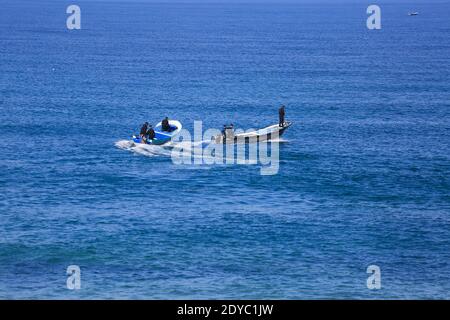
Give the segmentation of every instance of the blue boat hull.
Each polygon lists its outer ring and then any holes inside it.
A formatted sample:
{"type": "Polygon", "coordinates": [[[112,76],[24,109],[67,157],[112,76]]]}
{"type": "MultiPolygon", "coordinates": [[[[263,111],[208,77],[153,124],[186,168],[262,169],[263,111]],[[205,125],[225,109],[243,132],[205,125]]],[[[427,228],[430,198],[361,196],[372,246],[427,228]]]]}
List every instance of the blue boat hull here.
{"type": "MultiPolygon", "coordinates": [[[[157,145],[161,145],[166,143],[170,141],[174,136],[178,134],[181,129],[181,125],[182,124],[177,121],[171,120],[170,122],[169,120],[170,127],[170,131],[162,131],[161,127],[161,123],[157,124],[155,127],[155,138],[153,139],[149,139],[145,142],[146,144],[157,145]]],[[[134,136],[133,137],[133,142],[138,143],[143,143],[141,137],[140,137],[136,135],[134,136]]]]}

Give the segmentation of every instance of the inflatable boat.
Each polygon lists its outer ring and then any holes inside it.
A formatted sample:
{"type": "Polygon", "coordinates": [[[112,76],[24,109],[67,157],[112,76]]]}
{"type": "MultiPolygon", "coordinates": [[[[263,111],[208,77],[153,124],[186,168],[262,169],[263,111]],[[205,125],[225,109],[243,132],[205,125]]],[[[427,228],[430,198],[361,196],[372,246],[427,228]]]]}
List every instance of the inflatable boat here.
{"type": "MultiPolygon", "coordinates": [[[[169,124],[170,128],[168,131],[163,131],[162,128],[162,122],[160,122],[153,128],[155,132],[155,138],[153,139],[149,139],[145,142],[144,143],[149,144],[156,145],[160,145],[164,144],[168,142],[180,132],[182,128],[182,124],[179,121],[175,120],[169,120],[169,124]]],[[[143,143],[139,135],[133,135],[133,142],[138,143],[143,143]]]]}

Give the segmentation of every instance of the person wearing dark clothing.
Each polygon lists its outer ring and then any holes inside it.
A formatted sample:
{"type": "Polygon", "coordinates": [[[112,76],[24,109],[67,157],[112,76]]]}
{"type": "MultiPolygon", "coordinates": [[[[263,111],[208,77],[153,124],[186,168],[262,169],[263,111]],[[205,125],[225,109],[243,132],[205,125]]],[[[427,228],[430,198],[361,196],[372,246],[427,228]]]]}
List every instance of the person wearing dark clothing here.
{"type": "Polygon", "coordinates": [[[285,120],[285,107],[283,104],[279,109],[279,126],[282,127],[284,126],[285,120]]]}
{"type": "Polygon", "coordinates": [[[153,140],[155,137],[155,132],[151,125],[150,125],[148,130],[146,134],[147,134],[147,138],[151,140],[153,140]]]}
{"type": "Polygon", "coordinates": [[[145,137],[147,133],[148,126],[148,122],[145,122],[141,128],[140,133],[141,142],[144,143],[145,143],[145,137]]]}
{"type": "Polygon", "coordinates": [[[140,131],[140,135],[143,136],[145,136],[146,133],[148,128],[148,122],[145,122],[142,126],[140,131]]]}
{"type": "Polygon", "coordinates": [[[169,131],[170,133],[170,126],[169,121],[167,116],[164,120],[163,119],[161,124],[162,126],[162,130],[165,131],[169,131]]]}

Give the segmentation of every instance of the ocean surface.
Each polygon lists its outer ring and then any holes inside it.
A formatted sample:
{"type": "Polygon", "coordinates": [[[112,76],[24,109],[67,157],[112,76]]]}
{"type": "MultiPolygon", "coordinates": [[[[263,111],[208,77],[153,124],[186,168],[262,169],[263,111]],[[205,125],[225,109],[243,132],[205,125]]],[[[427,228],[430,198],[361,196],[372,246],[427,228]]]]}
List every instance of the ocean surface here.
{"type": "Polygon", "coordinates": [[[0,299],[184,299],[217,298],[250,299],[361,299],[450,298],[450,39],[450,3],[416,2],[403,3],[381,2],[382,30],[367,30],[366,0],[349,3],[168,3],[88,1],[24,1],[2,0],[0,14],[0,299]],[[164,116],[179,120],[191,131],[195,121],[203,120],[203,128],[219,128],[230,121],[240,128],[259,128],[277,122],[280,103],[286,105],[286,118],[293,122],[280,143],[279,173],[261,176],[260,165],[176,165],[165,152],[139,153],[117,147],[117,142],[130,139],[144,121],[157,124],[164,116]],[[81,7],[81,30],[66,29],[66,7],[73,2],[81,7]],[[368,290],[366,269],[371,264],[381,268],[381,290],[368,290]],[[69,290],[66,285],[68,265],[81,267],[81,290],[69,290]],[[408,11],[420,11],[418,17],[407,16],[408,11]]]}

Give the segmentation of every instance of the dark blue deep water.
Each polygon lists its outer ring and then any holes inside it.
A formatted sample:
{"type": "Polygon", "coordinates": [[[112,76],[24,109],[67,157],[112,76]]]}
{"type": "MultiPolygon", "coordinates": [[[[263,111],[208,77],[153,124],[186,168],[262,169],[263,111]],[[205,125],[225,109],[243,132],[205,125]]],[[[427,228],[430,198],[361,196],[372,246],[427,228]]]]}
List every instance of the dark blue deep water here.
{"type": "Polygon", "coordinates": [[[80,299],[105,298],[257,298],[289,299],[356,298],[360,299],[450,298],[450,4],[425,2],[414,4],[382,2],[382,30],[371,31],[366,28],[366,1],[349,3],[233,4],[159,4],[144,2],[74,1],[82,10],[82,30],[66,29],[66,7],[73,2],[2,0],[0,14],[0,298],[80,299]],[[203,120],[206,128],[219,128],[227,121],[243,128],[257,128],[277,121],[277,107],[285,103],[288,119],[294,122],[280,147],[280,169],[277,175],[261,176],[258,165],[179,166],[166,155],[144,156],[115,147],[116,141],[128,139],[145,119],[155,124],[165,115],[182,121],[186,129],[192,129],[194,120],[203,120]],[[66,289],[66,267],[72,264],[81,266],[81,290],[66,289]],[[368,290],[366,268],[373,263],[381,268],[381,290],[368,290]],[[407,16],[410,10],[421,12],[417,17],[407,16]]]}

